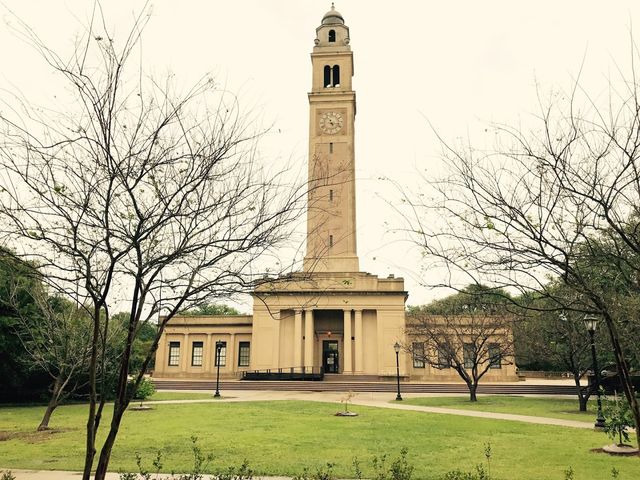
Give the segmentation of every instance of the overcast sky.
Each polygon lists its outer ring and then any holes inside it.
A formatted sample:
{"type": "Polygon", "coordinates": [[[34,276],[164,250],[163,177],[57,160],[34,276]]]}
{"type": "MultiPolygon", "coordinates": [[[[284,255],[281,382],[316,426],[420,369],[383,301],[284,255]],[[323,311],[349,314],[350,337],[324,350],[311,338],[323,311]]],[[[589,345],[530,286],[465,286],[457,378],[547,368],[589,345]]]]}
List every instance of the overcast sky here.
{"type": "MultiPolygon", "coordinates": [[[[438,175],[441,148],[428,122],[448,141],[467,136],[482,144],[483,122],[510,123],[527,130],[538,108],[536,90],[568,89],[580,71],[581,85],[595,97],[606,93],[609,77],[629,68],[633,19],[640,19],[640,1],[628,0],[446,1],[412,1],[342,0],[335,3],[349,27],[355,66],[354,87],[357,93],[356,146],[358,246],[361,269],[383,276],[393,273],[406,277],[410,304],[418,304],[442,294],[417,286],[418,256],[388,231],[394,217],[387,203],[398,195],[382,178],[390,178],[408,187],[414,184],[417,170],[438,175]]],[[[185,87],[210,72],[239,96],[243,106],[260,110],[265,121],[275,126],[260,150],[263,158],[286,159],[302,164],[307,161],[308,135],[308,93],[311,83],[310,54],[317,26],[332,2],[315,0],[158,0],[151,2],[153,15],[143,36],[142,55],[146,73],[160,77],[172,72],[185,87]]],[[[64,57],[72,51],[74,36],[90,18],[92,0],[0,0],[4,23],[0,24],[0,89],[15,89],[46,103],[49,72],[29,46],[11,34],[6,22],[16,23],[6,12],[12,10],[64,57]]],[[[146,3],[138,0],[104,0],[104,11],[115,40],[129,31],[133,17],[146,3]]]]}

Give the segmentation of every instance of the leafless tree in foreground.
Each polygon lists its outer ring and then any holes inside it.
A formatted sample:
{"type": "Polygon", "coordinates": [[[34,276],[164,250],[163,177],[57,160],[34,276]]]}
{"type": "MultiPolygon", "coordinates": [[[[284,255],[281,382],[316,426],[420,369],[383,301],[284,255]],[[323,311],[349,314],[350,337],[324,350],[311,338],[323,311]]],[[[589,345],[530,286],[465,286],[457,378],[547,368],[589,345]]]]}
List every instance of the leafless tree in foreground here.
{"type": "Polygon", "coordinates": [[[96,442],[106,400],[101,391],[111,308],[117,303],[129,310],[126,337],[119,359],[114,408],[96,468],[95,479],[104,479],[122,417],[155,351],[164,327],[176,313],[208,299],[224,298],[252,289],[263,276],[256,261],[265,266],[281,265],[272,256],[275,246],[289,237],[289,230],[301,212],[304,189],[291,184],[286,172],[261,169],[256,144],[262,133],[253,120],[239,112],[236,98],[223,90],[211,79],[206,78],[184,94],[177,94],[170,80],[162,84],[143,77],[133,55],[149,15],[139,15],[127,39],[113,40],[98,13],[68,60],[53,52],[28,26],[16,19],[18,31],[66,83],[70,111],[45,109],[17,96],[5,100],[0,117],[0,166],[1,176],[0,217],[4,231],[3,242],[14,247],[22,257],[38,264],[51,290],[75,301],[92,320],[89,366],[90,389],[83,480],[89,480],[97,448],[96,442]],[[132,345],[142,324],[156,320],[160,308],[163,314],[158,332],[139,372],[129,372],[132,345]],[[134,373],[133,387],[128,385],[128,374],[134,373]]]}
{"type": "Polygon", "coordinates": [[[484,312],[471,312],[461,315],[435,315],[416,312],[407,316],[407,332],[409,343],[408,347],[414,361],[421,361],[435,368],[453,368],[469,388],[470,401],[477,401],[477,388],[482,377],[493,368],[500,368],[513,363],[513,340],[510,317],[498,315],[489,315],[484,312]]]}
{"type": "Polygon", "coordinates": [[[428,184],[436,190],[434,196],[406,195],[405,202],[410,208],[403,212],[413,239],[436,264],[446,266],[452,275],[443,284],[454,285],[459,275],[469,276],[473,281],[520,292],[552,297],[551,280],[558,279],[573,291],[576,301],[561,305],[562,309],[584,314],[597,314],[603,318],[625,393],[634,415],[637,438],[640,444],[640,407],[636,398],[624,347],[625,338],[619,334],[622,325],[629,322],[637,323],[638,319],[621,316],[625,299],[640,294],[640,93],[636,72],[632,71],[631,77],[609,85],[609,95],[602,106],[581,90],[578,81],[569,94],[555,93],[547,100],[540,99],[541,110],[534,130],[526,131],[507,126],[492,127],[497,140],[494,152],[482,152],[469,145],[444,145],[448,176],[428,184]]]}

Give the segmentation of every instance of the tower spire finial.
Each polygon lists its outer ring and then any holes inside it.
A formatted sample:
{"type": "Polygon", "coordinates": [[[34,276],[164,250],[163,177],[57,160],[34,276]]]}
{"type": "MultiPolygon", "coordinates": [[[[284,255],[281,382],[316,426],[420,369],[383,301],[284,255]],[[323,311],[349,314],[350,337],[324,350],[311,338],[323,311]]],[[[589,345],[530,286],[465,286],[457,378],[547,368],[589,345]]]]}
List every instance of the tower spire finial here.
{"type": "Polygon", "coordinates": [[[332,2],[331,7],[332,10],[335,10],[335,7],[334,2],[332,2]]]}

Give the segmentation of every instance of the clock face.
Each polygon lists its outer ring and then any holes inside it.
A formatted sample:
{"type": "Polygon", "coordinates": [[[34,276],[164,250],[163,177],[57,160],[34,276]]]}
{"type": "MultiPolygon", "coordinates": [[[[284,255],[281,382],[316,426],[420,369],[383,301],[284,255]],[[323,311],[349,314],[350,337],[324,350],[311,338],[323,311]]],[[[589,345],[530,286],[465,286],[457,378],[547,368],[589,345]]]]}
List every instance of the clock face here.
{"type": "Polygon", "coordinates": [[[336,134],[342,129],[343,125],[343,118],[341,114],[337,112],[326,112],[321,115],[319,124],[322,131],[327,134],[336,134]]]}

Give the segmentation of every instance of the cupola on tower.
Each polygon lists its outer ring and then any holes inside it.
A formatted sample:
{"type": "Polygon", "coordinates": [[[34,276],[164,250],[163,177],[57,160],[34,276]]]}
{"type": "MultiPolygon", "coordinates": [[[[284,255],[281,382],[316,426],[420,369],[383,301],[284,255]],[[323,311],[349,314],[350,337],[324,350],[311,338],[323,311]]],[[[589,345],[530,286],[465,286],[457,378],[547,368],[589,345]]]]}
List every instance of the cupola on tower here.
{"type": "Polygon", "coordinates": [[[356,245],[354,125],[356,112],[355,93],[352,88],[353,56],[350,45],[349,30],[342,16],[333,6],[325,15],[316,31],[315,45],[311,54],[312,72],[312,88],[308,95],[310,111],[309,150],[309,182],[306,256],[304,262],[304,271],[331,272],[357,272],[359,268],[356,245]]]}

